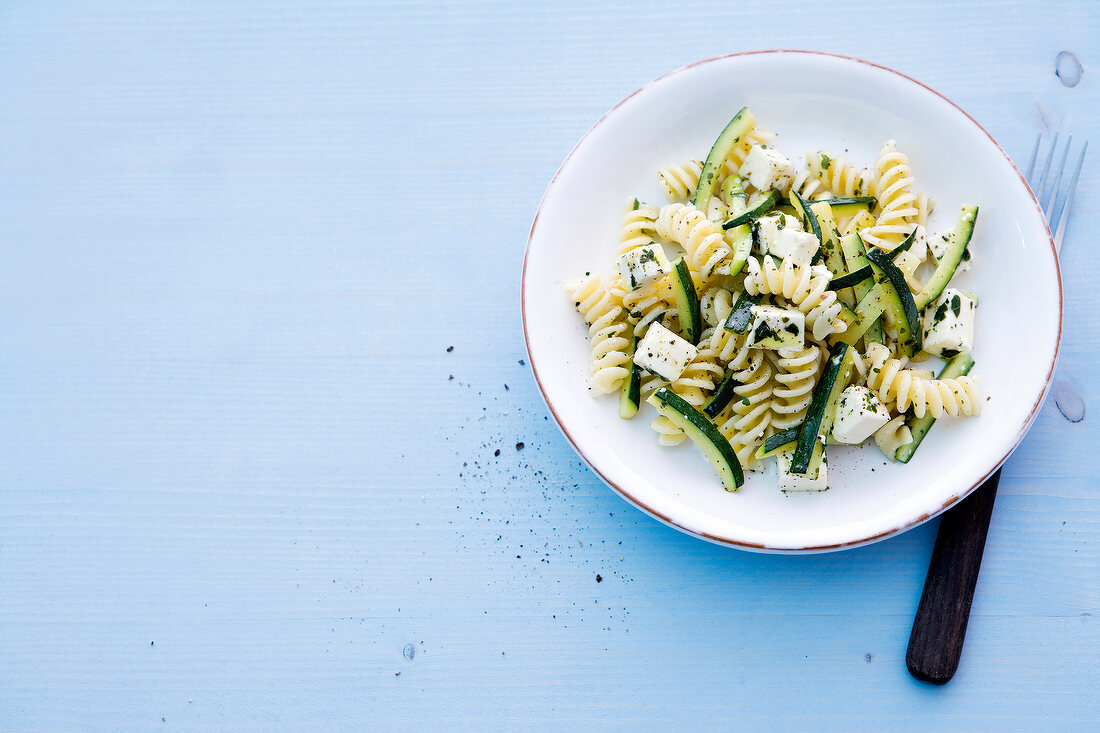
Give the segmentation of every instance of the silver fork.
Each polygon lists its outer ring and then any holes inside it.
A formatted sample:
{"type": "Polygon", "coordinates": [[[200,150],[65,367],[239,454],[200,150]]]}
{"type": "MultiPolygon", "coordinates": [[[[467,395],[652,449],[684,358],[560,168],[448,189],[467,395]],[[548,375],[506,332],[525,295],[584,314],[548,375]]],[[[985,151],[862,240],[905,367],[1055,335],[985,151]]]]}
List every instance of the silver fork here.
{"type": "MultiPolygon", "coordinates": [[[[940,685],[947,683],[957,671],[1001,471],[998,469],[971,495],[943,514],[924,587],[913,625],[906,660],[909,671],[916,679],[940,685]]],[[[1060,249],[1065,232],[1076,187],[1087,148],[1087,141],[1082,147],[1065,191],[1059,191],[1072,143],[1072,135],[1066,142],[1057,168],[1051,177],[1051,165],[1056,155],[1059,135],[1055,134],[1037,180],[1035,175],[1042,134],[1036,140],[1028,166],[1027,179],[1053,235],[1056,249],[1060,249]]]]}
{"type": "Polygon", "coordinates": [[[1072,135],[1068,136],[1053,183],[1049,188],[1049,197],[1047,195],[1048,174],[1058,146],[1059,133],[1055,133],[1039,179],[1035,180],[1034,174],[1042,137],[1041,132],[1036,138],[1028,166],[1026,178],[1043,211],[1050,229],[1053,234],[1056,250],[1060,250],[1074,195],[1088,145],[1087,141],[1083,144],[1068,186],[1062,198],[1062,207],[1056,207],[1058,188],[1061,182],[1072,143],[1072,135]]]}

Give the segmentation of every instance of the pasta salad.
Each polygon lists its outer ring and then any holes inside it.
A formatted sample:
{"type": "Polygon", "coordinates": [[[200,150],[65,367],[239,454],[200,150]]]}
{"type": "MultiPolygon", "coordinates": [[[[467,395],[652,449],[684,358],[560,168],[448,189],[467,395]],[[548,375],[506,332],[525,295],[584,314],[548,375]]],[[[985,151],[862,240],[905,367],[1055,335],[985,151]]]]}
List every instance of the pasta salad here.
{"type": "Polygon", "coordinates": [[[972,267],[970,246],[978,207],[964,204],[953,229],[932,235],[926,227],[935,201],[917,191],[908,158],[890,139],[868,169],[825,151],[807,153],[801,165],[770,145],[771,138],[746,107],[721,132],[706,158],[668,166],[656,172],[669,203],[628,202],[610,275],[589,273],[566,288],[587,326],[591,349],[589,388],[594,395],[617,394],[621,418],[630,419],[649,405],[657,412],[650,423],[661,445],[675,446],[690,438],[713,463],[727,491],[736,491],[744,482],[744,470],[760,470],[774,457],[783,492],[827,490],[829,445],[857,445],[872,441],[891,461],[908,462],[937,418],[978,415],[981,397],[971,370],[977,296],[951,286],[954,277],[972,267]]]}

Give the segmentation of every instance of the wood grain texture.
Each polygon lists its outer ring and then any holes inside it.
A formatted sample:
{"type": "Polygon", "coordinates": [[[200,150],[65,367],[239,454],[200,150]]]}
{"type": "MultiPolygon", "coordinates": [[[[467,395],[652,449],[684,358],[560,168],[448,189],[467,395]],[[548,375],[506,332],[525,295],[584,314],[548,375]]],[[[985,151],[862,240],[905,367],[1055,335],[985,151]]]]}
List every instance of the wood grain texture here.
{"type": "Polygon", "coordinates": [[[1100,142],[1100,95],[1095,76],[1100,19],[1093,3],[834,3],[830,4],[313,2],[269,2],[3,4],[0,19],[0,588],[0,730],[194,730],[682,728],[857,730],[1095,730],[1100,714],[1100,497],[1094,369],[1100,348],[1092,284],[1100,273],[1100,253],[1086,235],[1100,228],[1099,165],[1085,166],[1062,259],[1066,280],[1065,340],[1058,374],[1081,390],[1088,417],[1073,425],[1050,403],[1004,470],[961,666],[951,686],[936,690],[908,678],[904,650],[936,530],[935,522],[873,547],[820,557],[762,557],[703,544],[656,523],[622,503],[581,464],[549,419],[526,366],[518,310],[519,267],[539,196],[568,150],[603,111],[652,78],[697,59],[746,48],[806,47],[865,56],[926,81],[968,109],[1018,158],[1045,123],[1100,142]],[[1066,89],[1053,74],[1057,52],[1076,51],[1086,70],[1079,86],[1066,89]]]}
{"type": "Polygon", "coordinates": [[[925,582],[910,637],[906,658],[907,668],[916,679],[938,685],[947,684],[956,673],[963,651],[966,632],[1001,473],[999,469],[971,494],[942,515],[925,582]]]}

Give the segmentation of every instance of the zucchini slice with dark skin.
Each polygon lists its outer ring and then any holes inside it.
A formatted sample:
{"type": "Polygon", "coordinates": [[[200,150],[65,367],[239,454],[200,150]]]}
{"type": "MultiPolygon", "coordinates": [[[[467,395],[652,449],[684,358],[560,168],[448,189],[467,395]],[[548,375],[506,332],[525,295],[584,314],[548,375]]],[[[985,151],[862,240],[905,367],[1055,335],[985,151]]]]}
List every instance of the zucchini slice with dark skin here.
{"type": "MultiPolygon", "coordinates": [[[[804,473],[809,476],[816,478],[823,462],[826,462],[826,442],[819,437],[815,442],[813,446],[809,463],[807,469],[804,473]]],[[[777,453],[788,452],[792,452],[796,448],[789,444],[774,452],[777,453]]],[[[823,491],[824,489],[814,491],[823,491]]]]}
{"type": "MultiPolygon", "coordinates": [[[[854,273],[870,266],[866,258],[866,248],[858,233],[853,233],[841,239],[840,247],[849,271],[854,273]]],[[[864,330],[860,335],[866,334],[867,340],[882,342],[883,338],[880,320],[879,322],[880,312],[867,322],[864,330]]],[[[862,281],[853,285],[853,292],[858,304],[857,309],[863,304],[863,300],[874,286],[873,282],[862,281]]],[[[854,345],[855,341],[846,341],[854,345]]]]}
{"type": "Polygon", "coordinates": [[[705,160],[693,201],[693,206],[706,213],[710,201],[717,188],[723,164],[733,149],[755,125],[755,118],[747,107],[743,107],[726,126],[717,138],[705,160]]]}
{"type": "Polygon", "coordinates": [[[726,230],[754,222],[762,216],[775,209],[779,196],[777,192],[772,190],[755,206],[726,221],[722,226],[726,230]]]}
{"type": "MultiPolygon", "coordinates": [[[[817,234],[820,246],[819,250],[826,266],[836,275],[842,275],[849,272],[841,250],[839,240],[840,238],[830,201],[811,203],[809,211],[818,223],[817,234]]],[[[847,305],[853,305],[855,301],[849,296],[847,305]]]]}
{"type": "Polygon", "coordinates": [[[744,482],[743,471],[739,460],[730,443],[707,418],[707,417],[669,389],[662,387],[646,400],[695,442],[715,468],[726,490],[735,493],[744,482]]]}
{"type": "Polygon", "coordinates": [[[866,335],[871,340],[881,342],[881,327],[879,323],[879,319],[889,305],[892,289],[888,283],[877,283],[872,287],[851,312],[850,318],[846,312],[842,312],[840,317],[847,325],[846,330],[830,337],[831,341],[835,343],[842,342],[854,346],[858,340],[866,335]],[[873,332],[878,337],[872,336],[873,332]]]}
{"type": "MultiPolygon", "coordinates": [[[[898,448],[894,456],[898,462],[906,463],[910,460],[935,421],[935,418],[926,413],[924,417],[918,418],[911,416],[906,419],[906,425],[910,429],[912,436],[911,442],[898,448]]],[[[969,373],[975,362],[969,354],[964,353],[956,355],[946,362],[944,367],[938,375],[936,379],[956,379],[969,373]]]]}
{"type": "MultiPolygon", "coordinates": [[[[785,451],[793,451],[796,447],[799,429],[798,427],[787,429],[768,438],[756,451],[755,458],[760,459],[774,456],[785,451]]],[[[825,441],[818,439],[813,449],[806,473],[815,477],[825,457],[825,441]]]]}
{"type": "MultiPolygon", "coordinates": [[[[795,215],[802,223],[805,231],[812,233],[821,243],[822,237],[821,228],[816,215],[809,204],[796,191],[791,190],[791,204],[795,211],[795,215]]],[[[822,253],[819,248],[819,255],[822,253]]]]}
{"type": "MultiPolygon", "coordinates": [[[[740,273],[752,251],[753,239],[753,228],[751,224],[744,224],[731,228],[725,227],[724,236],[732,251],[729,267],[729,276],[735,276],[740,273]]],[[[730,174],[722,185],[721,197],[726,204],[728,212],[740,215],[747,211],[747,198],[744,192],[742,180],[737,174],[730,174]]]]}
{"type": "Polygon", "coordinates": [[[723,183],[719,194],[721,199],[727,208],[727,211],[733,215],[737,215],[742,213],[748,209],[747,203],[748,197],[744,190],[743,181],[737,173],[731,173],[726,178],[723,183]]]}
{"type": "Polygon", "coordinates": [[[832,208],[833,215],[838,218],[845,218],[854,216],[862,210],[872,211],[877,204],[877,199],[872,196],[856,196],[858,197],[837,198],[829,199],[828,201],[832,208]]]}
{"type": "MultiPolygon", "coordinates": [[[[891,262],[896,259],[898,255],[910,249],[915,240],[917,232],[917,228],[915,226],[911,233],[895,248],[886,253],[888,256],[891,262]]],[[[874,248],[878,251],[886,252],[879,248],[874,248]]]]}
{"type": "Polygon", "coordinates": [[[703,411],[708,417],[713,418],[717,417],[726,406],[737,396],[735,390],[741,384],[734,377],[735,372],[731,371],[727,373],[718,387],[703,407],[703,411]]]}
{"type": "Polygon", "coordinates": [[[798,440],[792,458],[791,473],[808,473],[816,443],[830,432],[835,414],[835,406],[841,394],[851,379],[854,366],[854,349],[844,342],[838,342],[831,347],[829,358],[813,393],[806,417],[799,429],[798,440]]]}
{"type": "Polygon", "coordinates": [[[834,277],[828,284],[828,289],[836,291],[854,286],[867,280],[873,278],[873,271],[869,264],[855,271],[838,277],[834,277]]]}
{"type": "Polygon", "coordinates": [[[779,452],[790,445],[797,442],[799,431],[799,427],[793,427],[782,431],[773,435],[766,439],[762,445],[756,450],[755,457],[761,459],[772,456],[779,452]]]}
{"type": "Polygon", "coordinates": [[[702,330],[702,319],[698,297],[691,275],[684,258],[680,257],[674,262],[671,277],[671,283],[674,297],[677,307],[677,312],[684,337],[694,345],[698,343],[702,330]]]}
{"type": "Polygon", "coordinates": [[[724,329],[743,334],[747,331],[753,319],[752,306],[759,304],[761,295],[751,295],[746,291],[742,291],[734,305],[724,325],[724,329]]]}
{"type": "Polygon", "coordinates": [[[631,371],[620,387],[619,400],[619,417],[625,419],[630,419],[636,414],[640,406],[641,383],[642,369],[633,363],[633,356],[636,350],[639,339],[635,336],[626,354],[631,357],[630,367],[631,371]]]}
{"type": "Polygon", "coordinates": [[[887,299],[887,305],[893,316],[897,331],[899,351],[906,356],[913,356],[921,350],[923,334],[919,311],[903,274],[893,263],[888,253],[873,248],[867,255],[868,262],[875,271],[876,281],[880,283],[888,283],[890,289],[887,299]]]}
{"type": "MultiPolygon", "coordinates": [[[[839,317],[848,325],[846,331],[831,338],[833,342],[842,341],[854,346],[860,338],[866,337],[867,341],[883,342],[882,331],[879,320],[882,314],[890,307],[892,285],[866,282],[866,278],[861,277],[859,282],[851,285],[859,301],[852,311],[842,311],[839,317]]],[[[850,267],[860,267],[852,275],[853,277],[868,267],[874,275],[875,270],[868,259],[861,238],[854,233],[842,239],[841,248],[850,267]]],[[[891,263],[897,255],[910,248],[915,239],[916,229],[898,247],[889,252],[872,248],[877,253],[886,257],[891,263]]],[[[830,284],[830,290],[835,282],[842,282],[842,278],[835,278],[830,284]]]]}
{"type": "Polygon", "coordinates": [[[953,276],[956,269],[966,254],[969,243],[972,237],[978,210],[978,206],[964,205],[954,230],[948,235],[948,243],[943,256],[940,260],[934,273],[921,292],[914,298],[918,310],[922,310],[938,298],[953,276]]]}

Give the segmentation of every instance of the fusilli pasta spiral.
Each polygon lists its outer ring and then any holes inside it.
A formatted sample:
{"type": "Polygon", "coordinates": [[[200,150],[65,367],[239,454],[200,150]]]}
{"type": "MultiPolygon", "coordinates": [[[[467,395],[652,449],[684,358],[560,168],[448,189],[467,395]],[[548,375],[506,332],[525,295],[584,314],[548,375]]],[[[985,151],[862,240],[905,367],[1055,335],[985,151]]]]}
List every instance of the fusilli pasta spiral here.
{"type": "Polygon", "coordinates": [[[623,290],[618,279],[607,282],[602,275],[591,274],[567,286],[575,305],[589,327],[591,358],[589,383],[592,390],[602,394],[613,392],[629,374],[631,357],[625,352],[631,345],[628,335],[629,328],[626,319],[626,312],[622,304],[623,290]]]}
{"type": "Polygon", "coordinates": [[[633,334],[641,339],[652,322],[659,322],[674,332],[679,330],[677,313],[667,281],[662,280],[642,286],[637,289],[624,291],[622,301],[627,310],[628,321],[633,324],[633,334]]]}
{"type": "Polygon", "coordinates": [[[753,350],[746,366],[732,375],[740,384],[735,389],[736,398],[719,416],[716,421],[719,430],[730,442],[743,466],[749,469],[759,462],[754,455],[756,448],[765,440],[771,429],[772,415],[772,379],[776,370],[760,350],[753,350]]]}
{"type": "Polygon", "coordinates": [[[628,199],[622,219],[620,234],[620,243],[616,253],[620,257],[640,247],[646,246],[652,243],[655,234],[656,220],[659,214],[658,206],[638,203],[636,199],[628,199]]]}
{"type": "Polygon", "coordinates": [[[822,183],[827,190],[836,196],[845,197],[872,195],[870,191],[873,177],[870,171],[847,163],[842,156],[833,156],[825,151],[814,154],[806,154],[807,166],[811,175],[822,183]]]}
{"type": "Polygon", "coordinates": [[[693,275],[701,283],[705,283],[720,269],[723,264],[727,264],[731,255],[731,250],[724,237],[721,229],[702,212],[690,205],[678,203],[671,203],[662,207],[656,222],[656,231],[659,235],[675,242],[683,247],[687,255],[687,263],[693,275]]]}
{"type": "Polygon", "coordinates": [[[700,298],[700,311],[705,324],[714,327],[722,325],[732,309],[733,301],[733,295],[729,290],[719,287],[711,287],[706,290],[700,298]]]}
{"type": "Polygon", "coordinates": [[[952,416],[980,414],[980,394],[975,381],[967,375],[954,379],[929,379],[926,372],[904,368],[901,360],[890,358],[890,350],[882,344],[872,343],[867,348],[868,371],[867,386],[876,391],[880,400],[887,404],[893,402],[898,412],[903,412],[911,407],[915,416],[919,418],[927,414],[937,419],[946,414],[952,416]]]}
{"type": "Polygon", "coordinates": [[[813,392],[821,366],[821,349],[815,345],[811,344],[803,348],[782,349],[769,355],[778,369],[773,382],[772,426],[781,430],[799,425],[804,419],[810,404],[813,392]]]}
{"type": "Polygon", "coordinates": [[[746,275],[744,283],[746,291],[752,294],[768,294],[781,295],[805,314],[807,328],[816,340],[822,340],[831,334],[843,332],[848,327],[838,317],[842,309],[835,292],[827,289],[832,276],[828,269],[822,266],[810,266],[789,260],[778,264],[775,258],[766,255],[762,257],[763,265],[754,257],[749,257],[745,269],[746,275]]]}
{"type": "Polygon", "coordinates": [[[914,181],[907,156],[896,149],[896,142],[890,139],[884,146],[876,160],[874,172],[874,190],[878,200],[879,213],[875,225],[862,231],[861,235],[867,244],[891,251],[912,231],[912,221],[918,217],[917,196],[911,191],[914,181]]]}
{"type": "Polygon", "coordinates": [[[669,202],[686,201],[694,196],[702,170],[703,162],[695,160],[685,162],[658,169],[657,173],[669,202]]]}
{"type": "Polygon", "coordinates": [[[829,198],[832,196],[820,179],[814,176],[810,170],[804,168],[797,171],[791,182],[786,195],[790,196],[792,191],[798,193],[799,196],[806,200],[820,200],[829,198]]]}

